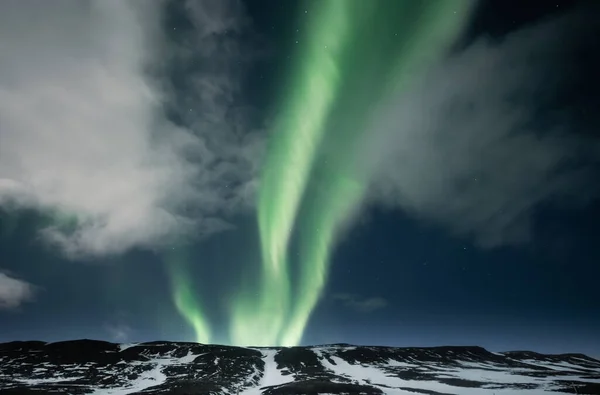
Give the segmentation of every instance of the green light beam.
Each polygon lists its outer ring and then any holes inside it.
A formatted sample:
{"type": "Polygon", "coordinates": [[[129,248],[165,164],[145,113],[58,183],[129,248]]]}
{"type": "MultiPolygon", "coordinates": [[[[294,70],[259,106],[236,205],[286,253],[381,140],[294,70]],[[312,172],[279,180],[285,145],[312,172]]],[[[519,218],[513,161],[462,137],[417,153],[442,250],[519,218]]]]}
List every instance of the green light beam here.
{"type": "Polygon", "coordinates": [[[288,244],[296,215],[308,178],[314,157],[323,135],[323,128],[330,107],[335,102],[339,77],[339,53],[344,48],[349,28],[345,0],[316,1],[310,11],[307,35],[299,42],[298,66],[292,73],[291,89],[272,133],[266,161],[263,168],[258,200],[258,219],[262,256],[262,280],[258,296],[243,294],[234,302],[231,335],[234,344],[247,345],[272,345],[276,343],[288,312],[290,288],[286,258],[288,244]]]}
{"type": "MultiPolygon", "coordinates": [[[[403,89],[418,77],[419,71],[423,70],[442,54],[456,38],[468,15],[471,7],[471,1],[454,2],[430,1],[412,2],[395,0],[397,5],[402,5],[413,22],[405,36],[399,38],[402,42],[396,64],[390,62],[390,69],[382,73],[379,67],[381,79],[367,83],[350,83],[344,96],[351,97],[364,96],[361,100],[340,105],[330,121],[332,128],[323,143],[324,151],[323,159],[314,170],[314,176],[320,178],[312,192],[311,204],[307,205],[307,214],[300,218],[301,255],[299,284],[292,315],[282,337],[282,344],[288,346],[299,344],[311,314],[315,307],[326,283],[331,251],[339,228],[361,201],[368,183],[366,176],[355,164],[360,151],[359,144],[370,116],[369,104],[380,95],[403,89]],[[366,96],[364,89],[368,86],[372,90],[366,96]],[[363,108],[362,113],[356,110],[363,108]]],[[[363,58],[372,59],[383,54],[374,53],[366,47],[359,47],[363,58]]],[[[370,42],[380,42],[384,37],[371,36],[370,42]]],[[[367,63],[359,67],[363,70],[368,65],[375,69],[377,65],[367,63]]],[[[353,73],[348,71],[349,78],[354,82],[353,73]]],[[[382,50],[389,50],[384,46],[382,50]]]]}
{"type": "Polygon", "coordinates": [[[196,342],[206,344],[210,343],[210,329],[208,321],[200,305],[197,301],[197,296],[187,269],[189,262],[187,247],[181,246],[172,249],[167,252],[165,258],[166,268],[171,281],[172,294],[171,294],[173,302],[179,313],[194,330],[196,342]]]}

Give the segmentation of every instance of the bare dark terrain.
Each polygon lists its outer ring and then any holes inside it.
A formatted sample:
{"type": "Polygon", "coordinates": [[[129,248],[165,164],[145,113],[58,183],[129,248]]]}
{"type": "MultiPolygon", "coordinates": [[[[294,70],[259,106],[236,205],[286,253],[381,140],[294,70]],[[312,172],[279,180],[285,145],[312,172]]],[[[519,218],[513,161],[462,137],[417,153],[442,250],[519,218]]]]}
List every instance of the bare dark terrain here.
{"type": "Polygon", "coordinates": [[[355,346],[345,344],[284,348],[250,348],[190,343],[156,342],[123,345],[91,340],[78,340],[57,343],[31,342],[0,343],[0,394],[271,394],[425,394],[430,395],[465,394],[530,395],[552,393],[600,394],[600,361],[581,354],[546,355],[523,351],[493,353],[479,347],[400,348],[355,346]]]}

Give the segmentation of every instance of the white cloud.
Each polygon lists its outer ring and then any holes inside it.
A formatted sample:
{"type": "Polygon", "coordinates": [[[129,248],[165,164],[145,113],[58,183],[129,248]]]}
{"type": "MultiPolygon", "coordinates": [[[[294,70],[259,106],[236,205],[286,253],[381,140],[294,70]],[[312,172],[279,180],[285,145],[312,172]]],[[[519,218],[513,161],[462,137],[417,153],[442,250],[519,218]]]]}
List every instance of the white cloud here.
{"type": "Polygon", "coordinates": [[[27,282],[17,278],[13,277],[6,273],[0,272],[0,310],[7,309],[13,309],[18,307],[22,304],[32,299],[34,295],[35,287],[27,282]]]}
{"type": "Polygon", "coordinates": [[[125,342],[129,340],[133,332],[132,328],[126,324],[120,323],[112,324],[105,324],[104,327],[106,331],[107,331],[109,335],[111,340],[117,342],[125,342]]]}
{"type": "MultiPolygon", "coordinates": [[[[386,104],[368,134],[364,158],[372,171],[371,202],[404,209],[420,217],[439,222],[458,234],[472,236],[480,245],[488,247],[526,241],[531,237],[532,219],[536,208],[545,203],[579,204],[599,193],[588,181],[593,180],[590,172],[600,157],[600,147],[590,128],[599,126],[581,121],[581,111],[573,111],[571,99],[567,94],[574,84],[593,83],[592,74],[586,76],[577,58],[598,34],[595,20],[577,13],[543,23],[511,34],[499,41],[481,40],[451,57],[430,73],[409,92],[396,96],[386,104]]],[[[593,65],[588,71],[595,73],[593,65]]]]}
{"type": "MultiPolygon", "coordinates": [[[[53,225],[42,230],[43,238],[73,257],[92,256],[122,252],[133,247],[144,247],[159,244],[181,233],[204,235],[227,228],[223,215],[235,212],[251,199],[254,173],[254,153],[258,143],[244,134],[240,124],[231,125],[224,116],[234,104],[237,77],[227,65],[235,60],[235,53],[223,61],[220,68],[199,70],[194,74],[186,106],[193,109],[193,121],[176,126],[166,118],[164,110],[176,92],[165,90],[165,83],[149,76],[149,71],[167,67],[172,53],[161,30],[162,2],[141,3],[115,0],[58,0],[50,2],[28,0],[0,2],[0,160],[0,205],[16,205],[50,211],[56,214],[53,225]],[[219,97],[232,98],[224,102],[219,97]]],[[[212,22],[211,29],[196,28],[197,36],[187,43],[192,46],[200,45],[203,50],[198,56],[188,53],[186,61],[192,63],[222,53],[228,44],[218,32],[219,22],[232,29],[241,17],[235,13],[230,15],[221,10],[236,2],[224,1],[215,12],[212,2],[189,2],[212,22]]]]}
{"type": "Polygon", "coordinates": [[[379,297],[362,297],[358,295],[354,294],[344,293],[333,294],[333,299],[340,301],[346,306],[352,309],[362,313],[367,313],[384,308],[388,306],[388,302],[386,299],[379,297]]]}

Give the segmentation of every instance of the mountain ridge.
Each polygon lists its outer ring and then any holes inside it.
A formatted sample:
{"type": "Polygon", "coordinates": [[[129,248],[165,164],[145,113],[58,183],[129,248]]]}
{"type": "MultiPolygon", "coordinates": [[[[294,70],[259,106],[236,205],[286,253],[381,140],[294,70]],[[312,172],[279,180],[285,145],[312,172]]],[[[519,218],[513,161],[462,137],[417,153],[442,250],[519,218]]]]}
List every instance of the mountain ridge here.
{"type": "Polygon", "coordinates": [[[552,393],[600,394],[600,360],[579,353],[549,354],[521,350],[502,352],[492,352],[478,346],[399,347],[354,345],[341,343],[291,347],[245,347],[187,342],[157,341],[125,344],[91,339],[80,339],[55,342],[19,341],[0,343],[0,394],[60,393],[105,395],[136,394],[227,394],[231,395],[344,394],[386,394],[473,395],[477,394],[534,395],[552,393]]]}
{"type": "Polygon", "coordinates": [[[600,362],[600,357],[596,358],[583,353],[545,353],[529,350],[523,350],[519,349],[503,351],[491,351],[482,346],[470,345],[452,345],[430,346],[393,346],[377,345],[342,343],[327,343],[308,345],[287,347],[281,346],[256,346],[252,345],[246,346],[234,346],[217,343],[204,343],[181,341],[157,340],[146,342],[116,343],[105,340],[88,338],[81,338],[77,339],[54,341],[30,340],[18,340],[6,342],[0,342],[0,351],[4,345],[24,343],[46,345],[61,343],[82,342],[94,342],[121,345],[131,344],[140,345],[154,345],[167,343],[173,344],[218,346],[231,347],[236,347],[257,349],[264,348],[282,348],[305,347],[311,348],[318,347],[361,347],[372,348],[409,349],[417,349],[421,350],[432,349],[479,349],[491,353],[509,354],[514,353],[526,353],[544,356],[585,357],[600,362]]]}

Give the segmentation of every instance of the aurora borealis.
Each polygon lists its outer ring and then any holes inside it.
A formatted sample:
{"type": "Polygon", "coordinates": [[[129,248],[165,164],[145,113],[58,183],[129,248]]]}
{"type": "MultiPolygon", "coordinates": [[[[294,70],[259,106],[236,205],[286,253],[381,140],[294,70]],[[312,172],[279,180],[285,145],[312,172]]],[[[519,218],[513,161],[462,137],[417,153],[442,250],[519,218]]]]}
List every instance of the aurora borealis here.
{"type": "MultiPolygon", "coordinates": [[[[416,70],[425,68],[445,51],[456,38],[468,16],[472,3],[468,0],[452,3],[399,1],[367,2],[356,0],[328,0],[320,2],[309,1],[299,7],[307,14],[296,51],[299,60],[289,73],[288,89],[281,93],[283,104],[279,110],[261,173],[257,204],[258,225],[262,255],[261,276],[254,292],[247,292],[248,286],[243,285],[231,308],[230,342],[236,345],[298,345],[308,321],[326,283],[330,256],[339,228],[360,202],[368,183],[368,175],[352,163],[373,114],[372,105],[419,75],[416,70]],[[295,232],[300,240],[300,256],[292,261],[288,251],[290,239],[295,232]],[[299,278],[294,284],[290,278],[292,262],[298,266],[299,278]],[[305,211],[300,219],[297,213],[302,206],[305,211]]],[[[172,258],[167,260],[167,267],[174,266],[173,298],[178,309],[195,330],[197,341],[209,342],[208,323],[180,266],[172,258]]]]}
{"type": "Polygon", "coordinates": [[[574,351],[600,327],[594,312],[599,306],[591,289],[598,272],[594,234],[600,189],[595,186],[600,163],[597,106],[600,87],[596,71],[596,6],[584,0],[529,1],[526,8],[495,0],[166,0],[142,6],[134,0],[26,0],[0,5],[0,236],[0,339],[89,337],[126,342],[162,339],[250,346],[290,346],[334,342],[395,345],[477,344],[493,349],[558,347],[567,332],[574,351]]]}
{"type": "Polygon", "coordinates": [[[165,261],[167,270],[171,279],[172,295],[173,302],[179,312],[193,329],[196,335],[196,341],[202,343],[210,343],[210,328],[205,314],[197,298],[197,294],[194,287],[195,281],[189,277],[188,269],[186,265],[190,264],[188,255],[186,257],[186,246],[172,247],[172,251],[168,251],[165,261]]]}
{"type": "Polygon", "coordinates": [[[304,329],[326,283],[329,257],[339,227],[360,202],[368,181],[358,168],[353,168],[352,160],[358,153],[357,145],[365,132],[372,112],[369,104],[381,100],[390,84],[401,86],[405,79],[418,78],[414,70],[426,67],[452,43],[469,14],[471,2],[446,3],[399,1],[381,3],[356,1],[331,0],[306,4],[311,13],[305,30],[309,32],[299,45],[301,62],[294,71],[289,91],[285,93],[284,104],[273,132],[262,174],[258,205],[259,228],[261,237],[263,275],[258,300],[249,301],[247,296],[242,295],[233,310],[232,339],[234,344],[273,345],[295,346],[300,343],[304,329]],[[288,244],[296,225],[301,246],[298,262],[300,275],[294,290],[290,292],[288,244]],[[298,210],[303,199],[308,202],[303,216],[297,225],[298,210]],[[398,26],[400,14],[405,22],[398,26]]]}
{"type": "MultiPolygon", "coordinates": [[[[358,153],[358,145],[367,130],[372,111],[372,104],[384,99],[386,94],[419,77],[417,70],[425,68],[445,51],[456,38],[468,16],[472,2],[464,0],[455,3],[398,1],[368,2],[357,0],[329,0],[320,2],[308,2],[299,8],[309,15],[302,30],[306,32],[298,41],[298,64],[291,69],[287,91],[282,92],[282,104],[267,149],[267,156],[261,172],[257,211],[262,257],[261,275],[256,293],[240,292],[231,310],[231,343],[237,345],[298,345],[310,316],[326,283],[329,257],[339,228],[360,202],[368,182],[367,175],[353,165],[352,160],[358,153]],[[290,279],[291,263],[288,247],[295,229],[300,239],[299,278],[294,285],[290,279]],[[305,212],[298,222],[298,212],[304,201],[305,212]]],[[[189,285],[186,281],[177,281],[173,284],[177,308],[195,328],[197,339],[209,339],[203,312],[191,300],[189,285]]]]}
{"type": "Polygon", "coordinates": [[[243,295],[233,308],[232,338],[238,344],[271,344],[277,340],[290,305],[290,287],[287,249],[297,211],[311,170],[311,166],[324,132],[323,128],[329,109],[335,101],[341,65],[339,57],[347,42],[350,28],[346,7],[341,1],[317,3],[315,21],[307,27],[309,33],[301,55],[303,62],[299,65],[289,93],[288,106],[283,109],[281,118],[277,123],[277,131],[269,147],[269,151],[263,171],[258,201],[258,219],[263,258],[263,273],[259,300],[254,303],[249,303],[243,295]]]}

